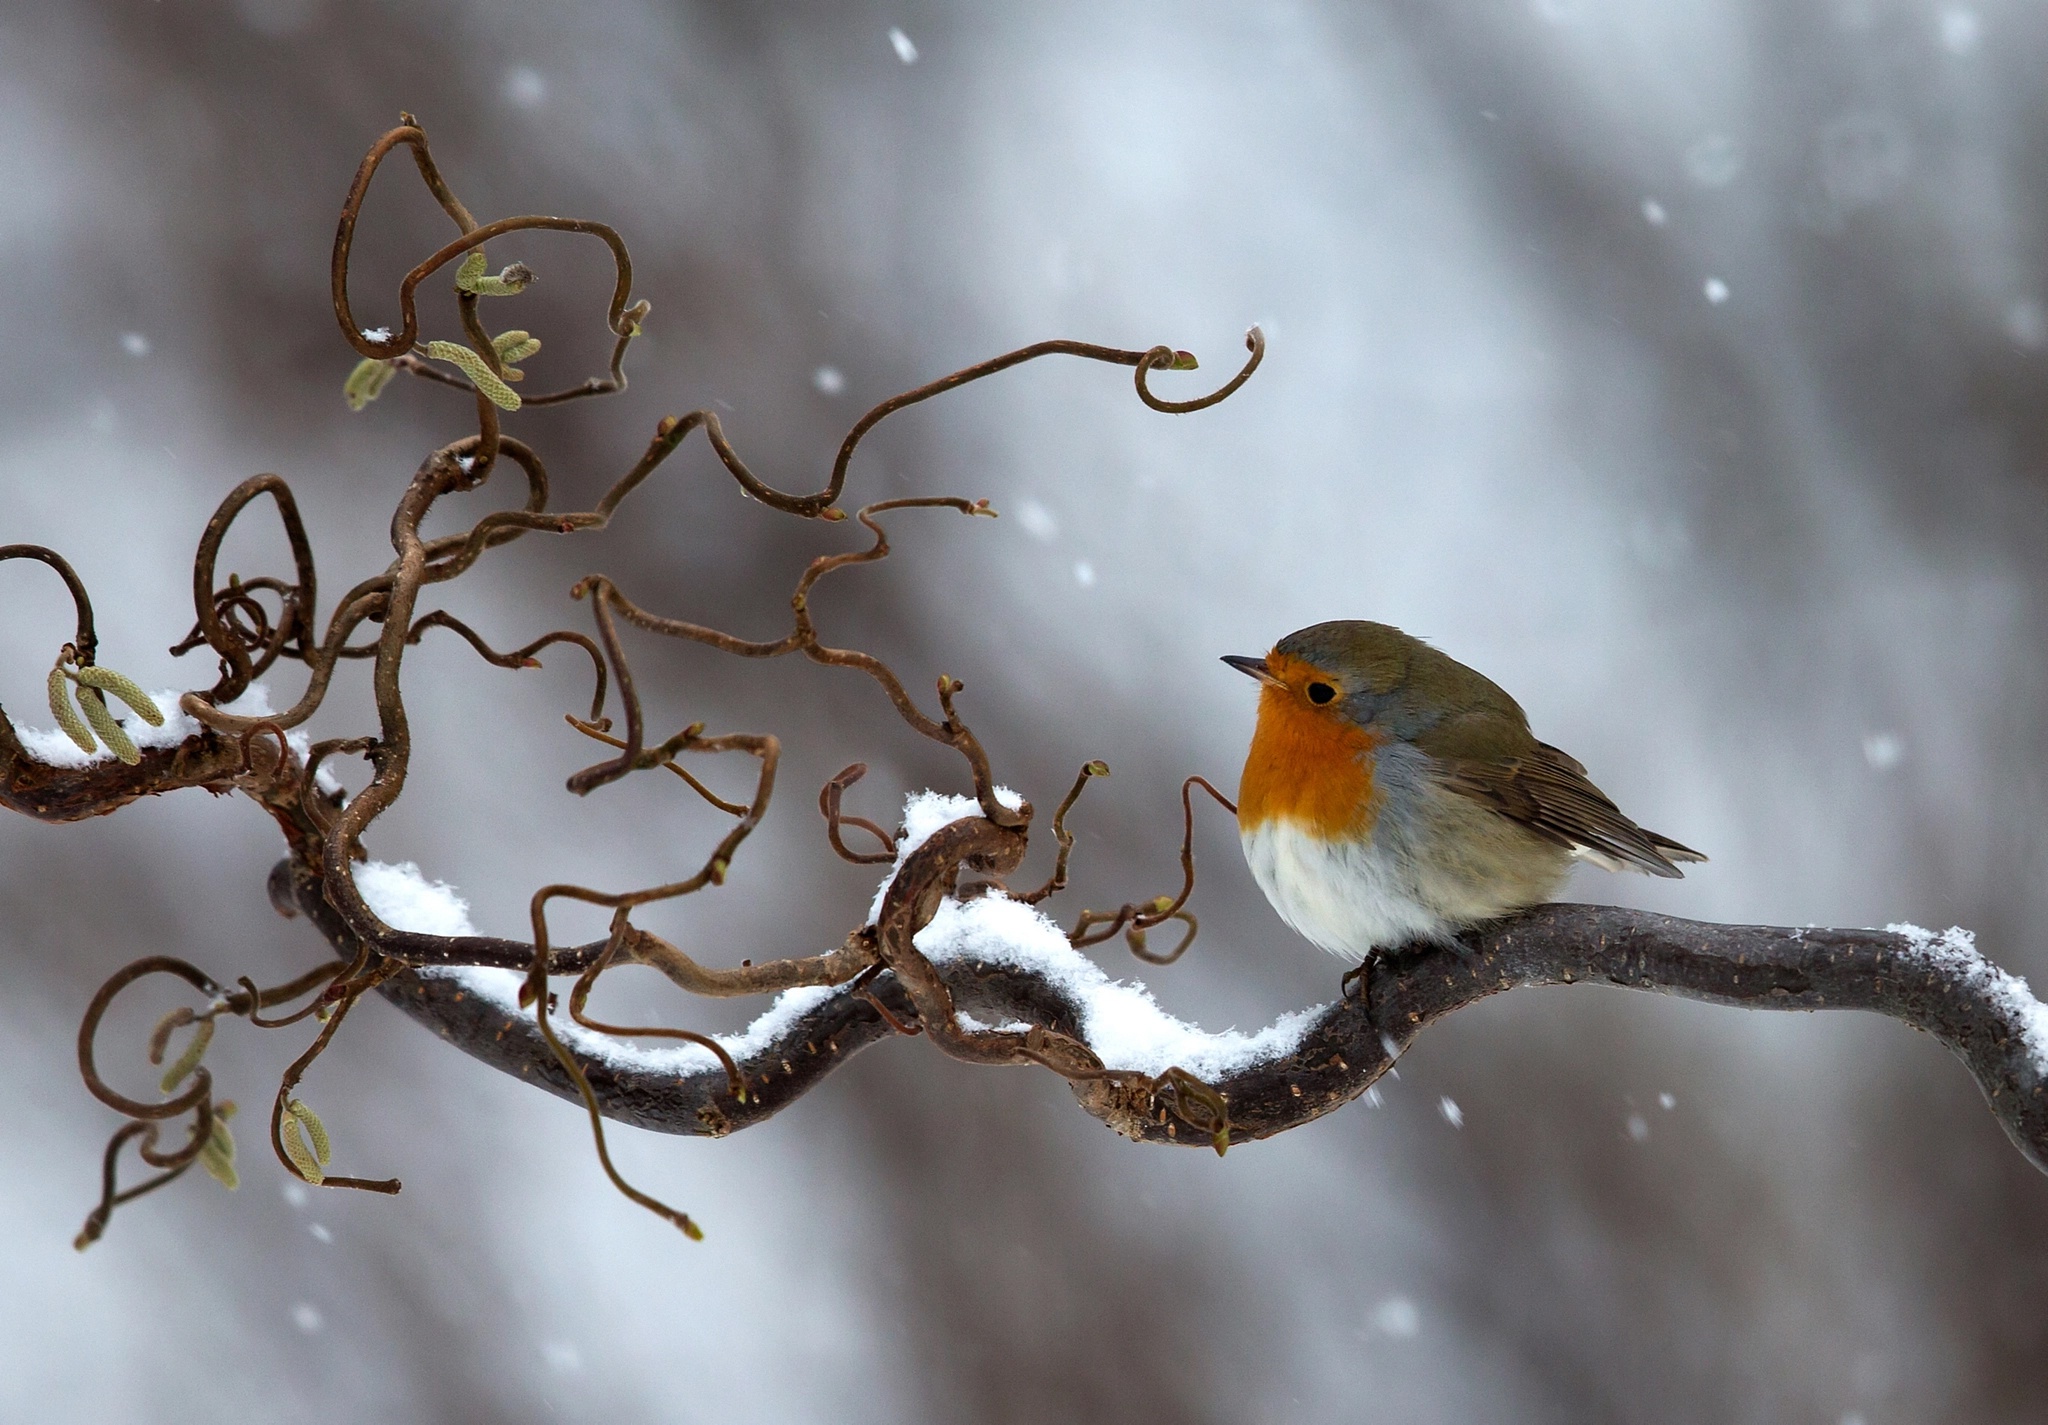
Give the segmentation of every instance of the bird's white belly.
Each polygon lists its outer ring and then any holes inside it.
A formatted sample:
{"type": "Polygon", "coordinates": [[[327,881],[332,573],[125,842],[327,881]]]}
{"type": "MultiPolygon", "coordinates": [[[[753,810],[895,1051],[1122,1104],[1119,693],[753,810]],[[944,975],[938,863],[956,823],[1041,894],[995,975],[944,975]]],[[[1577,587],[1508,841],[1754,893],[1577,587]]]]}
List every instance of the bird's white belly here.
{"type": "Polygon", "coordinates": [[[1384,835],[1362,842],[1325,840],[1286,820],[1272,820],[1240,833],[1245,856],[1257,882],[1277,911],[1295,930],[1326,951],[1356,964],[1378,947],[1388,948],[1419,939],[1443,939],[1452,933],[1452,923],[1417,897],[1413,868],[1384,835]]]}

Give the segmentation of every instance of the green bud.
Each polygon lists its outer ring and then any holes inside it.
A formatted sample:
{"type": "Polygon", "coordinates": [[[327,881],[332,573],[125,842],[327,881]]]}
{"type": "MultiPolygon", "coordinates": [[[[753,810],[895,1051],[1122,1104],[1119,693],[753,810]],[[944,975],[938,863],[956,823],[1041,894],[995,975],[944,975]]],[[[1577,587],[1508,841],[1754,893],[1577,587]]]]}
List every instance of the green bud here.
{"type": "Polygon", "coordinates": [[[492,403],[507,411],[519,410],[521,403],[520,398],[496,373],[492,372],[482,357],[468,347],[452,342],[436,340],[428,343],[427,352],[430,358],[445,361],[457,366],[492,403]]]}
{"type": "Polygon", "coordinates": [[[71,703],[65,671],[61,665],[52,669],[48,679],[48,696],[50,708],[58,725],[76,745],[89,754],[97,751],[98,744],[94,740],[87,726],[71,703]]]}
{"type": "Polygon", "coordinates": [[[455,281],[458,288],[466,291],[473,290],[472,284],[486,273],[488,264],[484,249],[480,246],[470,250],[463,259],[457,270],[455,281]]]}
{"type": "Polygon", "coordinates": [[[232,1115],[235,1105],[230,1102],[216,1106],[210,1136],[200,1155],[201,1166],[227,1189],[232,1191],[239,1187],[239,1177],[235,1165],[235,1143],[226,1121],[232,1115]]]}
{"type": "Polygon", "coordinates": [[[174,1093],[178,1087],[199,1065],[210,1044],[215,1028],[215,1020],[203,1019],[198,1022],[184,1051],[165,1073],[160,1082],[160,1091],[166,1094],[174,1093]]]}
{"type": "Polygon", "coordinates": [[[365,358],[359,362],[351,372],[344,385],[344,398],[350,410],[360,411],[377,398],[396,373],[396,367],[388,360],[365,358]]]}
{"type": "Polygon", "coordinates": [[[140,686],[126,676],[104,666],[91,666],[78,669],[73,675],[79,684],[115,694],[149,725],[161,727],[165,718],[156,703],[140,686]]]}

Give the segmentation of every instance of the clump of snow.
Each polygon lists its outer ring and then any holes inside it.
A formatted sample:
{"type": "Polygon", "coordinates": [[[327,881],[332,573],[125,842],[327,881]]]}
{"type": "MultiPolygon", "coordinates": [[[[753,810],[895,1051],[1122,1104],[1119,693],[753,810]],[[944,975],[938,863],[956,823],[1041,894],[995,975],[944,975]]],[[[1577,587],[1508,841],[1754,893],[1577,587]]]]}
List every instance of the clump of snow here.
{"type": "Polygon", "coordinates": [[[469,919],[467,902],[447,883],[428,880],[414,862],[390,864],[372,861],[355,866],[353,876],[357,889],[374,914],[396,930],[440,936],[468,936],[476,933],[469,919]]]}
{"type": "MultiPolygon", "coordinates": [[[[699,1045],[673,1042],[644,1047],[587,1030],[561,1014],[550,1018],[558,1038],[579,1056],[624,1071],[676,1074],[700,1072],[719,1066],[716,1057],[699,1045]]],[[[785,990],[772,1001],[767,1010],[737,1035],[710,1035],[738,1062],[764,1052],[785,1034],[804,1014],[838,993],[837,987],[819,986],[785,990]]],[[[416,972],[422,977],[455,981],[471,994],[503,1010],[509,1016],[523,1018],[532,1013],[518,1005],[518,992],[526,977],[521,971],[480,967],[423,967],[416,972]]]]}
{"type": "MultiPolygon", "coordinates": [[[[259,681],[250,685],[239,698],[221,707],[221,711],[238,716],[254,718],[274,717],[277,711],[272,702],[267,684],[259,681]]],[[[302,763],[310,759],[311,742],[307,733],[300,729],[286,731],[286,742],[302,763]]],[[[325,794],[342,791],[342,785],[334,773],[324,763],[315,776],[316,787],[325,794]]]]}
{"type": "Polygon", "coordinates": [[[1974,933],[1958,926],[1939,933],[1908,923],[1887,924],[1885,931],[1906,938],[1912,956],[1960,986],[1988,999],[2016,1023],[2038,1072],[2048,1076],[2048,1006],[2036,999],[2026,981],[1989,962],[1976,948],[1974,933]]]}
{"type": "Polygon", "coordinates": [[[380,326],[378,327],[361,329],[361,335],[364,339],[376,343],[381,343],[389,341],[394,333],[388,327],[380,326]]]}
{"type": "Polygon", "coordinates": [[[1166,1014],[1142,984],[1116,981],[1068,942],[1065,932],[1031,906],[991,893],[970,901],[946,900],[913,944],[933,962],[972,961],[1029,970],[1052,982],[1080,1005],[1081,1036],[1109,1068],[1156,1074],[1176,1065],[1202,1077],[1218,1077],[1287,1055],[1324,1011],[1321,1006],[1288,1014],[1255,1035],[1232,1030],[1212,1034],[1166,1014]]]}
{"type": "MultiPolygon", "coordinates": [[[[925,790],[913,793],[907,798],[902,826],[898,836],[896,861],[877,889],[865,923],[872,926],[879,917],[887,889],[910,855],[941,828],[957,820],[982,814],[980,804],[975,798],[925,790]]],[[[1020,808],[1024,801],[1020,794],[1006,787],[997,786],[994,794],[1000,804],[1012,810],[1020,808]]]]}
{"type": "MultiPolygon", "coordinates": [[[[1143,985],[1116,981],[1068,942],[1065,932],[1034,908],[993,892],[971,901],[946,900],[913,942],[933,963],[967,960],[1010,966],[1040,974],[1071,996],[1082,1008],[1082,1036],[1109,1068],[1156,1074],[1176,1065],[1201,1076],[1219,1076],[1291,1053],[1322,1009],[1318,1007],[1290,1014],[1253,1036],[1232,1030],[1215,1035],[1166,1014],[1143,985]]],[[[878,918],[886,891],[908,857],[945,824],[980,813],[975,799],[922,790],[907,797],[896,862],[878,889],[869,914],[870,925],[878,918]]],[[[1015,808],[1024,800],[1008,788],[998,788],[995,795],[1003,805],[1015,808]]]]}

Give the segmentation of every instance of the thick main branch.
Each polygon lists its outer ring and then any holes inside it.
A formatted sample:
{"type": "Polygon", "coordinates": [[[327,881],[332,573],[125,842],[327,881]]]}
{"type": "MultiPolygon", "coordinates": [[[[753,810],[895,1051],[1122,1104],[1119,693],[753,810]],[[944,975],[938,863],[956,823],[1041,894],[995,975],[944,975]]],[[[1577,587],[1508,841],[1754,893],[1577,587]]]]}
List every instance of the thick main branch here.
{"type": "MultiPolygon", "coordinates": [[[[1930,951],[1926,938],[1876,930],[1798,929],[1704,923],[1618,907],[1560,904],[1541,907],[1469,932],[1461,949],[1432,947],[1374,965],[1367,993],[1322,1007],[1290,1052],[1208,1080],[1228,1103],[1233,1141],[1271,1136],[1315,1119],[1364,1093],[1427,1025],[1456,1010],[1517,986],[1596,983],[1669,993],[1736,1007],[1780,1010],[1861,1009],[1881,1013],[1932,1034],[1963,1059],[2016,1147],[2048,1172],[2048,1094],[2022,1001],[2000,989],[1996,971],[1963,975],[1930,951]]],[[[735,1114],[723,1069],[642,1071],[623,1060],[589,1066],[605,1114],[658,1132],[721,1134],[765,1118],[800,1096],[853,1053],[894,1031],[863,993],[843,987],[818,1000],[772,1041],[740,1060],[751,1102],[735,1114]]],[[[451,979],[407,975],[386,986],[385,994],[466,1052],[567,1097],[576,1096],[527,1016],[510,1014],[451,979]]],[[[1008,964],[947,961],[938,967],[958,1007],[982,1019],[1019,1020],[1085,1040],[1086,1008],[1057,977],[1008,964]]],[[[1080,1082],[1072,1088],[1085,1109],[1133,1139],[1208,1147],[1208,1140],[1110,1082],[1080,1082]]],[[[902,986],[885,974],[866,987],[901,1022],[916,1015],[902,986]]]]}

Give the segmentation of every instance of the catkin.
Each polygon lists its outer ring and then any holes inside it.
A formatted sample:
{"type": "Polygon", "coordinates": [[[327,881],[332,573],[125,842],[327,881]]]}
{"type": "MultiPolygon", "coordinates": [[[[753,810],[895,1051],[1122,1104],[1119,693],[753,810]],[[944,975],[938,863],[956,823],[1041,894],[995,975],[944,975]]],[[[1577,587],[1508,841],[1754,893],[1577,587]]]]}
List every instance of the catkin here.
{"type": "Polygon", "coordinates": [[[516,329],[501,333],[493,340],[500,361],[509,366],[526,360],[541,349],[541,342],[526,331],[516,329]]]}
{"type": "Polygon", "coordinates": [[[310,1107],[300,1100],[292,1099],[287,1101],[286,1109],[305,1129],[318,1163],[324,1167],[331,1160],[331,1142],[322,1122],[310,1107]]]}
{"type": "Polygon", "coordinates": [[[436,340],[428,344],[427,351],[430,358],[448,362],[460,368],[481,393],[501,409],[514,412],[520,408],[521,399],[487,364],[475,351],[458,343],[436,340]]]}
{"type": "Polygon", "coordinates": [[[75,690],[77,704],[91,728],[123,764],[136,765],[141,759],[141,753],[109,711],[100,692],[96,688],[81,686],[75,690]]]}
{"type": "Polygon", "coordinates": [[[516,295],[534,280],[534,273],[522,263],[511,264],[496,275],[488,275],[486,258],[482,247],[471,250],[457,270],[456,283],[459,290],[482,296],[502,297],[516,295]]]}
{"type": "Polygon", "coordinates": [[[161,727],[164,723],[164,717],[154,698],[127,676],[109,668],[95,665],[78,669],[74,675],[77,681],[85,686],[112,693],[118,697],[149,725],[161,727]]]}
{"type": "Polygon", "coordinates": [[[468,289],[480,296],[503,297],[517,295],[533,280],[532,271],[519,264],[512,264],[496,275],[488,275],[475,278],[468,289]]]}
{"type": "Polygon", "coordinates": [[[168,1094],[175,1092],[180,1084],[197,1068],[209,1046],[215,1030],[215,1020],[202,1018],[198,1023],[184,1051],[165,1073],[160,1083],[161,1092],[168,1094]]]}
{"type": "Polygon", "coordinates": [[[89,754],[97,751],[97,746],[87,726],[71,703],[68,687],[68,679],[60,665],[52,669],[48,679],[48,698],[51,711],[58,725],[76,745],[89,754]]]}
{"type": "Polygon", "coordinates": [[[313,1185],[321,1185],[324,1181],[324,1173],[313,1153],[306,1145],[300,1134],[300,1122],[296,1116],[287,1116],[283,1122],[281,1138],[285,1154],[304,1180],[313,1185]]]}

